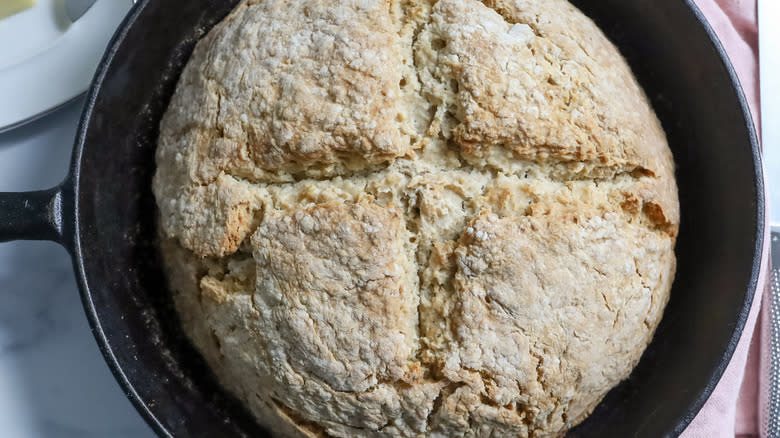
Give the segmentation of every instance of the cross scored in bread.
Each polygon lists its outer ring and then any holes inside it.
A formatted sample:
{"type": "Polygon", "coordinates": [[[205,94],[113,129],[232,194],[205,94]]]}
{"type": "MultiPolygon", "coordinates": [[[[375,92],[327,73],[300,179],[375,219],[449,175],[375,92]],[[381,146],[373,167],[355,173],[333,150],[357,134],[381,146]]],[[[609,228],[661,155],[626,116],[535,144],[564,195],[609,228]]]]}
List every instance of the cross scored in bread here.
{"type": "Polygon", "coordinates": [[[564,0],[341,0],[252,0],[243,2],[197,44],[161,124],[154,189],[159,208],[163,251],[183,327],[220,379],[267,426],[281,436],[405,437],[418,436],[557,436],[584,419],[607,392],[631,372],[651,338],[667,302],[675,268],[674,245],[680,216],[672,157],[661,126],[626,63],[593,22],[564,0]]]}

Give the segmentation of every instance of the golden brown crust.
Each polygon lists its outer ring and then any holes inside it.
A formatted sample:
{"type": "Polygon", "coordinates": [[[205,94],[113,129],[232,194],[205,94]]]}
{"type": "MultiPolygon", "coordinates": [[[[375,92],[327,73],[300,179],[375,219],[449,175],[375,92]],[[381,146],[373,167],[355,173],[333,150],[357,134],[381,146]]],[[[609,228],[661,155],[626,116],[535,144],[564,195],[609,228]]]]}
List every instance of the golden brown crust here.
{"type": "Polygon", "coordinates": [[[367,391],[382,381],[414,380],[408,368],[416,340],[417,276],[404,247],[408,239],[400,209],[384,208],[363,202],[355,204],[321,204],[286,214],[268,214],[252,238],[253,256],[257,263],[257,286],[253,296],[255,305],[268,314],[259,328],[266,331],[274,330],[279,334],[268,347],[273,351],[296,350],[297,354],[306,358],[306,362],[292,364],[297,373],[313,376],[338,391],[347,392],[367,391]]]}
{"type": "Polygon", "coordinates": [[[261,421],[282,436],[535,436],[557,436],[583,419],[611,387],[629,374],[660,321],[675,271],[674,244],[680,217],[672,158],[659,123],[622,57],[590,21],[564,0],[438,0],[260,1],[246,0],[196,46],[161,125],[154,190],[160,207],[163,250],[183,327],[222,381],[261,421]]]}
{"type": "Polygon", "coordinates": [[[439,301],[450,308],[441,311],[450,314],[450,328],[439,336],[448,338],[440,360],[444,361],[440,372],[448,381],[466,383],[459,391],[466,406],[456,406],[440,411],[438,420],[445,424],[457,423],[454,418],[481,423],[503,418],[494,431],[503,436],[518,434],[522,430],[564,430],[571,419],[579,418],[614,385],[615,379],[625,378],[642,353],[634,345],[647,343],[651,334],[646,328],[658,321],[664,302],[654,302],[652,289],[646,284],[668,286],[671,280],[664,268],[673,265],[671,241],[641,226],[627,223],[616,213],[599,214],[585,204],[553,216],[500,217],[486,213],[471,222],[454,250],[455,270],[451,299],[439,301]],[[626,245],[624,241],[644,243],[641,247],[626,245]],[[474,401],[464,396],[475,393],[474,401]]]}

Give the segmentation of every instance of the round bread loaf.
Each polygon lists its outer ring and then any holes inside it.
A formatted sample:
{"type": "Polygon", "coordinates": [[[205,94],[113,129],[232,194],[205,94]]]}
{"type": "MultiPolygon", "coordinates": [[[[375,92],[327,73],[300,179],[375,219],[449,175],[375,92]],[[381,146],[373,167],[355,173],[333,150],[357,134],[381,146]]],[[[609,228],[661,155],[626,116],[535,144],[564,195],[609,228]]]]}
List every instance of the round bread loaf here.
{"type": "Polygon", "coordinates": [[[675,269],[674,245],[680,217],[672,157],[659,123],[623,58],[593,23],[565,0],[246,0],[197,44],[161,124],[154,189],[159,208],[163,251],[182,326],[223,384],[279,436],[395,437],[430,436],[557,436],[582,420],[614,385],[629,375],[652,336],[667,301],[675,269]]]}

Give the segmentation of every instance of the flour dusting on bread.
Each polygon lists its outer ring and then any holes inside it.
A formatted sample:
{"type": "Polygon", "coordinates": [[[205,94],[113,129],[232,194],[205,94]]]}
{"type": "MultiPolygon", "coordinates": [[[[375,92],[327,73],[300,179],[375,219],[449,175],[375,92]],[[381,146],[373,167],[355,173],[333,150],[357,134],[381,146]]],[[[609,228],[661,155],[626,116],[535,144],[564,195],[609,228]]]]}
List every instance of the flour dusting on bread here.
{"type": "Polygon", "coordinates": [[[260,422],[282,437],[557,436],[583,420],[611,388],[628,376],[651,339],[667,301],[675,270],[674,245],[680,217],[673,161],[661,126],[625,61],[592,21],[564,0],[245,0],[197,45],[162,121],[153,189],[159,206],[163,251],[182,326],[226,388],[244,402],[260,422]]]}

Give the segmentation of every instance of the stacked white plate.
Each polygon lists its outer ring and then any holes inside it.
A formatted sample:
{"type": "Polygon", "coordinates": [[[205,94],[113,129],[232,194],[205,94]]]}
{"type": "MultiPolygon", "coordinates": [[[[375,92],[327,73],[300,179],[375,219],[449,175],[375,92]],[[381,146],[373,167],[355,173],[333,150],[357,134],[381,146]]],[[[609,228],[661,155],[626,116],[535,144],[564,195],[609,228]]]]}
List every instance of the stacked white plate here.
{"type": "Polygon", "coordinates": [[[63,0],[39,0],[35,7],[7,18],[0,20],[0,132],[10,129],[35,119],[57,108],[82,94],[87,89],[105,48],[114,32],[132,5],[132,0],[99,0],[75,23],[70,23],[65,14],[63,0]]]}

